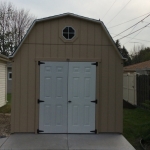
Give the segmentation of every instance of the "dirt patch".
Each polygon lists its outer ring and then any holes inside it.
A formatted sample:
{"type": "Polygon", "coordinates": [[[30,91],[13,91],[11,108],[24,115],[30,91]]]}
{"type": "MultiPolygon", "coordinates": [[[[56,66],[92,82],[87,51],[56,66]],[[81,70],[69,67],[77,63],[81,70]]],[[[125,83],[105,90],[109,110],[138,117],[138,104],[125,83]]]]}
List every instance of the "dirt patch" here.
{"type": "Polygon", "coordinates": [[[11,115],[9,114],[2,114],[1,112],[0,117],[0,137],[7,136],[11,135],[10,134],[10,131],[11,127],[10,120],[11,115]]]}

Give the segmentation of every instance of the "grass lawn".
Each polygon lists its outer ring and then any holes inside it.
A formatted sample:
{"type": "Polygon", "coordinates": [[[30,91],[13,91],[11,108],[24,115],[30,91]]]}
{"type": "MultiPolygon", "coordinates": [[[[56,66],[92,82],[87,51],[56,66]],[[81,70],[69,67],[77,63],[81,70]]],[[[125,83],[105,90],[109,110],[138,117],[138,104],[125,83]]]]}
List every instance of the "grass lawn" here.
{"type": "Polygon", "coordinates": [[[134,146],[136,150],[143,150],[140,145],[139,140],[140,142],[141,137],[143,137],[148,134],[147,131],[148,128],[150,128],[149,126],[146,126],[146,124],[150,123],[150,111],[138,108],[134,109],[124,109],[124,115],[123,126],[124,124],[123,134],[128,141],[134,146]]]}
{"type": "Polygon", "coordinates": [[[0,113],[11,113],[11,94],[7,94],[7,102],[8,100],[7,104],[2,107],[0,107],[0,113]]]}

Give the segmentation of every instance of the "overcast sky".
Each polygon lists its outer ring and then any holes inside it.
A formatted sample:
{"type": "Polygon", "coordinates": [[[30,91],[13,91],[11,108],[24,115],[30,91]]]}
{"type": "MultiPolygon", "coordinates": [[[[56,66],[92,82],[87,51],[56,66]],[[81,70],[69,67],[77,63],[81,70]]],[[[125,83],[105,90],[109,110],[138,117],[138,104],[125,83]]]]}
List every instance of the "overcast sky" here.
{"type": "MultiPolygon", "coordinates": [[[[0,0],[1,1],[6,1],[11,2],[18,8],[23,8],[29,10],[34,15],[38,18],[42,18],[46,17],[60,14],[68,12],[95,19],[99,19],[104,22],[105,25],[112,36],[112,37],[130,27],[144,18],[149,14],[150,14],[150,0],[8,0],[0,0]],[[129,23],[124,23],[124,22],[134,19],[133,21],[127,22],[129,23]],[[116,27],[112,27],[122,23],[124,24],[120,25],[116,27]],[[141,17],[139,18],[136,17],[141,17]]],[[[123,45],[128,49],[126,50],[130,51],[133,49],[134,45],[137,46],[143,45],[146,47],[150,47],[150,24],[149,27],[147,27],[129,36],[127,37],[129,38],[124,38],[120,41],[121,45],[123,45]]],[[[112,39],[116,40],[120,38],[145,26],[149,23],[150,23],[150,16],[136,26],[118,36],[112,39]]]]}

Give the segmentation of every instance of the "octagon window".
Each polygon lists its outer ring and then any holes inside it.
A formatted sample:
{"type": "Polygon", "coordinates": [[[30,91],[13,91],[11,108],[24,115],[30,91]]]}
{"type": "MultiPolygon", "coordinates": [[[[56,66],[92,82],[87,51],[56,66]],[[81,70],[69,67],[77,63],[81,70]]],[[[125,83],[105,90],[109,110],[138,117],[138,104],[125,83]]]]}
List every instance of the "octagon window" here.
{"type": "Polygon", "coordinates": [[[68,40],[72,39],[75,35],[75,30],[71,27],[65,27],[63,30],[63,36],[68,40]]]}

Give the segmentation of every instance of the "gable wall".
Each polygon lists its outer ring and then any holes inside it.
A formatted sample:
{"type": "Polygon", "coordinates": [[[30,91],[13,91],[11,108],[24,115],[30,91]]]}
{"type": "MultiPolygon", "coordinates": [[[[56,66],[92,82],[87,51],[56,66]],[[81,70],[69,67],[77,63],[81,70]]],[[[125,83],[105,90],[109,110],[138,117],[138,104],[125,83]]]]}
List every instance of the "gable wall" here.
{"type": "Polygon", "coordinates": [[[68,58],[71,61],[98,61],[99,65],[97,68],[97,89],[96,96],[97,94],[98,103],[96,107],[96,127],[98,130],[98,132],[122,132],[122,65],[121,63],[122,61],[103,30],[100,24],[98,24],[71,17],[65,17],[63,18],[41,22],[36,24],[17,53],[13,59],[13,78],[12,117],[12,128],[11,132],[35,132],[38,127],[38,107],[37,100],[39,97],[39,67],[37,64],[37,60],[50,61],[67,61],[68,58]],[[73,27],[76,31],[77,37],[73,42],[65,42],[61,37],[62,32],[62,28],[69,25],[73,27]]]}

